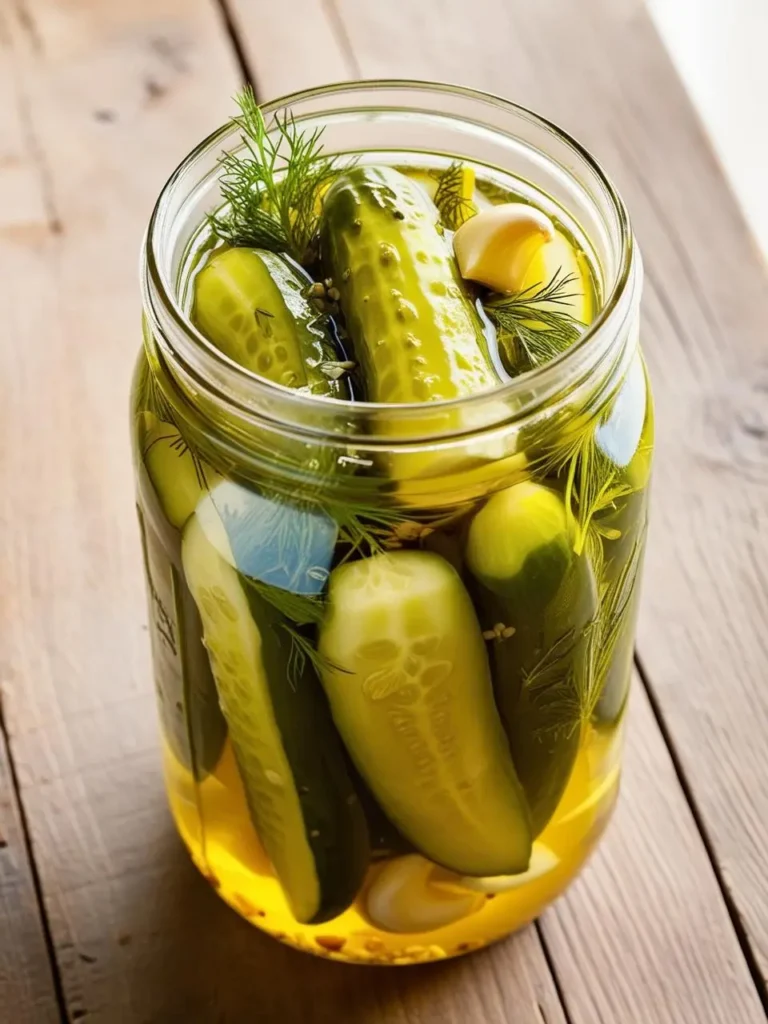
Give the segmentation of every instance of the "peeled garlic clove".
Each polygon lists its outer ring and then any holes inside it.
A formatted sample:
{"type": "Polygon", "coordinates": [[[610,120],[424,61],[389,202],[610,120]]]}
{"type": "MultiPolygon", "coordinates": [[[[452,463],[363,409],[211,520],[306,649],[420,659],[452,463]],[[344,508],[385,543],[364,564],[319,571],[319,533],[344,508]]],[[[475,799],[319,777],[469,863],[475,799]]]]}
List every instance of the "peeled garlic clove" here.
{"type": "Polygon", "coordinates": [[[536,254],[545,243],[553,239],[556,233],[552,221],[542,211],[523,203],[504,203],[482,211],[462,224],[454,235],[453,245],[460,272],[464,279],[476,281],[497,292],[519,292],[527,272],[536,254]]]}
{"type": "Polygon", "coordinates": [[[527,289],[537,290],[551,281],[556,273],[561,278],[570,277],[572,282],[566,290],[570,298],[554,302],[540,302],[539,308],[569,313],[581,323],[588,324],[593,320],[594,312],[593,291],[589,266],[586,256],[575,248],[569,239],[557,229],[553,236],[536,250],[520,282],[520,291],[527,289]]]}
{"type": "Polygon", "coordinates": [[[492,894],[499,894],[525,885],[554,869],[559,863],[559,859],[551,849],[541,842],[535,842],[533,848],[528,870],[515,875],[482,877],[462,876],[460,880],[462,886],[479,893],[492,894]]]}
{"type": "Polygon", "coordinates": [[[367,894],[367,914],[373,924],[386,931],[401,933],[421,933],[448,925],[480,909],[485,901],[478,893],[455,892],[431,884],[431,876],[436,867],[432,862],[417,854],[409,854],[393,861],[384,867],[374,880],[367,894]]]}

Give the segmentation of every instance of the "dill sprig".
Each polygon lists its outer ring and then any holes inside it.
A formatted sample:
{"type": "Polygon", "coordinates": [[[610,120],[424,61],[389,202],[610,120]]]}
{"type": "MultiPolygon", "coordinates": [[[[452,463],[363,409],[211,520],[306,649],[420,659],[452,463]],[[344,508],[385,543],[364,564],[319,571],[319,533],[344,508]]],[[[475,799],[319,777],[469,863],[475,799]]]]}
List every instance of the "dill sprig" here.
{"type": "Polygon", "coordinates": [[[608,671],[620,640],[628,627],[632,609],[632,602],[643,553],[646,528],[645,524],[634,542],[628,557],[620,572],[615,579],[600,587],[600,604],[598,614],[587,634],[587,666],[583,699],[583,713],[585,722],[592,715],[600,697],[608,671]]]}
{"type": "Polygon", "coordinates": [[[576,274],[564,274],[560,267],[546,284],[538,283],[519,292],[508,295],[494,295],[483,303],[485,312],[497,329],[499,343],[502,348],[509,372],[519,373],[542,366],[572,346],[586,326],[564,307],[581,294],[572,288],[577,279],[576,274]]]}
{"type": "Polygon", "coordinates": [[[584,642],[584,632],[570,629],[556,640],[529,671],[523,673],[523,683],[524,689],[536,710],[537,732],[555,734],[563,733],[569,737],[583,722],[583,697],[578,683],[579,669],[578,646],[584,642]]]}
{"type": "Polygon", "coordinates": [[[315,256],[312,246],[318,228],[320,199],[323,189],[338,171],[338,158],[323,155],[321,138],[323,129],[317,128],[310,132],[301,131],[290,111],[276,112],[268,125],[250,87],[246,87],[235,99],[241,111],[232,121],[240,128],[244,152],[229,152],[222,156],[220,185],[226,212],[209,215],[210,226],[217,236],[232,245],[246,245],[289,254],[301,264],[311,263],[315,256]]]}
{"type": "Polygon", "coordinates": [[[468,174],[473,172],[459,161],[453,161],[439,176],[437,180],[437,187],[434,197],[434,202],[439,212],[442,224],[451,230],[456,230],[467,220],[477,213],[477,207],[467,193],[466,183],[468,174]]]}
{"type": "MultiPolygon", "coordinates": [[[[644,529],[635,540],[629,556],[617,577],[609,582],[603,583],[605,563],[601,552],[593,566],[598,585],[598,609],[594,617],[580,630],[572,629],[561,635],[541,657],[535,666],[523,675],[524,687],[537,714],[537,732],[570,736],[576,730],[590,721],[599,700],[618,645],[628,627],[643,549],[644,529]]],[[[594,558],[596,547],[602,545],[593,530],[588,548],[594,558]]]]}
{"type": "Polygon", "coordinates": [[[316,627],[322,620],[325,613],[325,601],[322,596],[298,594],[271,584],[267,584],[250,576],[242,575],[245,586],[273,608],[278,614],[277,626],[287,637],[290,643],[287,670],[288,682],[295,690],[305,672],[308,662],[318,673],[331,664],[318,651],[315,641],[305,631],[307,627],[316,627]]]}
{"type": "MultiPolygon", "coordinates": [[[[578,555],[583,551],[597,514],[614,506],[615,502],[632,491],[632,485],[621,480],[617,466],[598,446],[595,435],[595,424],[590,422],[579,430],[561,437],[532,462],[533,467],[543,475],[566,476],[564,497],[567,516],[574,531],[574,550],[578,555]]],[[[598,533],[604,533],[598,523],[594,525],[598,533]]]]}

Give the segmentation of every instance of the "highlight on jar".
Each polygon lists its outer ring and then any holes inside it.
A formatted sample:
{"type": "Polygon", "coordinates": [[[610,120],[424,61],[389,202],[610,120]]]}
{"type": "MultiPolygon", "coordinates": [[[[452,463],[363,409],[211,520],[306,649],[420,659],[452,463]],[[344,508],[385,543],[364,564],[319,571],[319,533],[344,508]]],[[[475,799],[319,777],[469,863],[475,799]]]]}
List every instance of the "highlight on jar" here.
{"type": "Polygon", "coordinates": [[[231,124],[200,145],[167,183],[150,225],[144,263],[144,340],[131,393],[137,492],[167,790],[173,818],[197,868],[235,910],[276,939],[321,956],[358,963],[410,964],[459,955],[497,940],[531,922],[574,879],[606,827],[617,796],[646,524],[653,435],[652,401],[637,336],[641,267],[622,202],[596,162],[563,133],[519,107],[478,93],[420,83],[358,83],[299,94],[262,110],[246,89],[231,124]]]}

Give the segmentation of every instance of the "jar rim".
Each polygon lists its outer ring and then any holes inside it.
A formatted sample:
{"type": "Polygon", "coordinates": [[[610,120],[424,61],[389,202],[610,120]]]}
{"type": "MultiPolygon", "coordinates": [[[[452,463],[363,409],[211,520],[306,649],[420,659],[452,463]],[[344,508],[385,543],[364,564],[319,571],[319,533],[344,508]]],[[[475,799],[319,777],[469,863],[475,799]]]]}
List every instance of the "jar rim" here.
{"type": "MultiPolygon", "coordinates": [[[[524,119],[553,135],[592,171],[607,197],[618,233],[619,264],[614,280],[595,317],[575,343],[547,363],[483,391],[456,398],[396,404],[354,401],[309,394],[267,380],[235,362],[208,340],[185,313],[169,275],[164,270],[158,248],[171,198],[194,163],[215,149],[223,150],[225,140],[240,130],[229,121],[209,134],[176,166],[160,192],[149,221],[142,250],[141,273],[143,300],[153,328],[165,341],[173,333],[169,348],[198,386],[214,390],[228,404],[278,422],[288,417],[287,427],[297,432],[321,437],[329,432],[322,424],[323,413],[332,418],[334,439],[339,440],[338,423],[347,417],[353,420],[362,414],[378,421],[408,422],[407,443],[414,443],[414,426],[423,424],[420,439],[457,439],[520,419],[513,411],[527,390],[535,387],[538,409],[561,391],[564,373],[572,384],[582,383],[610,356],[634,305],[625,299],[640,291],[641,263],[625,204],[604,167],[585,147],[557,124],[521,105],[493,93],[444,82],[390,78],[332,83],[299,91],[259,104],[265,116],[313,100],[388,89],[425,95],[463,98],[524,119]],[[446,431],[443,426],[453,411],[481,411],[492,409],[490,419],[471,415],[454,420],[465,425],[446,431]],[[430,421],[443,425],[437,435],[429,429],[430,421]],[[272,403],[279,405],[279,414],[269,412],[272,403]]],[[[400,106],[346,107],[344,113],[364,113],[369,109],[447,116],[450,121],[468,120],[438,109],[426,111],[400,106]]],[[[296,121],[339,113],[335,108],[296,115],[296,121]]],[[[509,132],[484,123],[484,129],[512,138],[509,132]]],[[[398,442],[390,431],[385,439],[388,446],[398,442]]],[[[349,442],[362,435],[353,432],[344,437],[349,442]]],[[[367,443],[375,440],[367,429],[364,434],[367,443]]]]}

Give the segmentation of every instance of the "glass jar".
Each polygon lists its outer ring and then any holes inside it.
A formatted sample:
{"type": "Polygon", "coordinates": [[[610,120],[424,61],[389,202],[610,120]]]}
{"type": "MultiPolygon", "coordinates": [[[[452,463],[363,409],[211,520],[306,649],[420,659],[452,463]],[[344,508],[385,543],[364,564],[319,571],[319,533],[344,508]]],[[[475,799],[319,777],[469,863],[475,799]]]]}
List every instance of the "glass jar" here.
{"type": "Polygon", "coordinates": [[[596,319],[572,347],[548,364],[470,398],[417,405],[374,405],[307,396],[261,379],[222,355],[190,322],[190,281],[209,248],[204,216],[221,205],[218,159],[240,143],[231,125],[213,134],[186,158],[163,189],[151,219],[143,258],[144,340],[133,387],[132,415],[137,487],[167,785],[173,817],[196,865],[227,902],[264,931],[296,947],[344,961],[401,964],[453,956],[497,940],[535,918],[574,878],[606,826],[619,786],[622,728],[630,677],[653,436],[652,402],[637,337],[642,267],[621,199],[594,159],[558,128],[510,102],[465,89],[409,82],[362,82],[308,91],[267,105],[266,114],[287,105],[301,128],[323,127],[326,151],[356,158],[445,165],[456,157],[473,165],[488,183],[510,184],[566,225],[593,266],[602,293],[596,319]]]}

